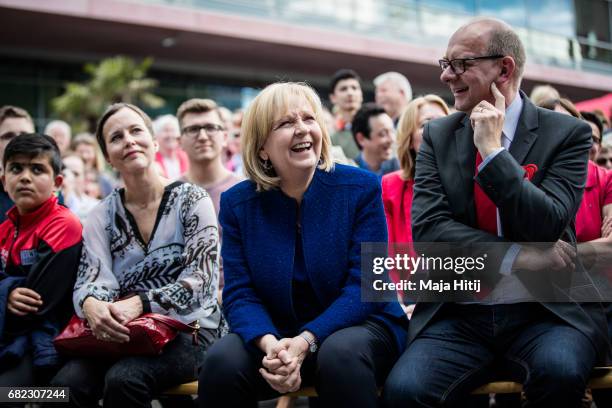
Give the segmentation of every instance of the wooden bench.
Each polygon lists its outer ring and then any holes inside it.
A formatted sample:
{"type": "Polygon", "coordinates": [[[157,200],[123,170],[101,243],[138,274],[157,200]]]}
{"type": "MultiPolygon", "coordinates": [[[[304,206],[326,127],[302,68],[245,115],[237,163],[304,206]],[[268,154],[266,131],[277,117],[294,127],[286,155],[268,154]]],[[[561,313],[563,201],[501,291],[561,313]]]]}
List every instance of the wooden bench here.
{"type": "MultiPolygon", "coordinates": [[[[486,384],[473,391],[472,394],[499,394],[518,393],[522,391],[522,386],[520,383],[504,381],[498,381],[486,384]]],[[[612,388],[612,367],[596,367],[589,383],[588,387],[592,389],[599,389],[612,388]]],[[[292,407],[294,402],[297,397],[316,397],[317,393],[314,387],[305,387],[295,392],[287,393],[280,397],[276,407],[279,408],[288,408],[292,407]]],[[[164,395],[196,395],[198,385],[197,381],[186,383],[169,389],[164,392],[164,395]]]]}

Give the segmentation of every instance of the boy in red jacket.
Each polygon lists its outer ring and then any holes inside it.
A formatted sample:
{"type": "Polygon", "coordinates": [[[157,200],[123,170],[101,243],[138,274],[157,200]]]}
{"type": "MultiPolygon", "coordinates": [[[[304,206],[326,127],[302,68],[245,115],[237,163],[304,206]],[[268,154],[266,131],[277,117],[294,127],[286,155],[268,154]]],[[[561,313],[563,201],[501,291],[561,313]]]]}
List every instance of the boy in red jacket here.
{"type": "Polygon", "coordinates": [[[60,362],[52,341],[73,314],[71,298],[80,256],[82,227],[77,217],[66,208],[58,204],[54,193],[62,184],[60,153],[54,140],[47,135],[27,134],[15,137],[6,147],[3,158],[4,170],[2,181],[7,192],[15,204],[7,213],[8,218],[0,226],[0,387],[42,385],[51,377],[60,362]]]}

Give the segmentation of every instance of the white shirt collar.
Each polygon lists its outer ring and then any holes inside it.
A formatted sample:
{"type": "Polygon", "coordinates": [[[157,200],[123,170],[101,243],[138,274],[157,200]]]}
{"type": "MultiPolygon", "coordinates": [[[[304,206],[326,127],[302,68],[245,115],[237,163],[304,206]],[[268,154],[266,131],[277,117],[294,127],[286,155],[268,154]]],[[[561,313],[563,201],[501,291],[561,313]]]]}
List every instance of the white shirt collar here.
{"type": "Polygon", "coordinates": [[[523,106],[523,102],[518,90],[512,103],[506,108],[503,129],[504,134],[509,141],[512,142],[518,125],[523,106]]]}

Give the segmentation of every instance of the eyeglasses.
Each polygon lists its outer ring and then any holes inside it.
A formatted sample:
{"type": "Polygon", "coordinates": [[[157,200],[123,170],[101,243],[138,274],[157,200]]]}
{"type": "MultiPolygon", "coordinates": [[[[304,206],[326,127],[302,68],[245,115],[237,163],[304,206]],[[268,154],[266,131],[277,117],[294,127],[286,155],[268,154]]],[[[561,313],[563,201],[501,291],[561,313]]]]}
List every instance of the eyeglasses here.
{"type": "Polygon", "coordinates": [[[605,166],[608,162],[612,163],[612,157],[600,157],[595,160],[596,164],[600,166],[605,166]]]}
{"type": "Polygon", "coordinates": [[[207,124],[203,125],[194,125],[183,128],[182,133],[188,136],[193,138],[197,138],[200,134],[201,130],[204,130],[207,136],[211,137],[217,135],[225,129],[222,126],[213,124],[207,124]]]}
{"type": "Polygon", "coordinates": [[[489,59],[496,59],[503,58],[505,55],[492,55],[486,56],[465,58],[451,59],[453,60],[443,59],[438,60],[441,71],[445,71],[450,65],[452,72],[456,75],[460,75],[464,73],[469,66],[470,65],[466,65],[466,61],[471,61],[489,59]]]}

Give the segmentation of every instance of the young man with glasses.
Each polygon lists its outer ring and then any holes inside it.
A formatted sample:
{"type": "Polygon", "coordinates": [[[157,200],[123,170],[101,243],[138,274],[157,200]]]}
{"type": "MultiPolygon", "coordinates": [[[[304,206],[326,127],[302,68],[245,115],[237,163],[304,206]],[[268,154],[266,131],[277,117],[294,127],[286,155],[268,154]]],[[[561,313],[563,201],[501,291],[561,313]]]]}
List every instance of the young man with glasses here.
{"type": "Polygon", "coordinates": [[[181,131],[181,146],[189,158],[190,166],[184,180],[195,184],[205,189],[211,197],[218,217],[220,194],[243,179],[227,169],[223,164],[223,152],[228,142],[228,133],[224,126],[216,103],[209,99],[190,99],[178,107],[177,115],[181,131]]]}
{"type": "Polygon", "coordinates": [[[481,17],[458,29],[449,41],[445,57],[441,62],[441,80],[448,85],[455,98],[456,113],[426,124],[417,161],[412,209],[412,231],[415,242],[479,243],[484,251],[497,244],[505,250],[490,252],[484,270],[476,276],[487,282],[490,292],[476,294],[469,303],[417,302],[410,324],[408,347],[387,378],[383,394],[386,407],[463,407],[474,389],[494,379],[501,369],[505,379],[521,382],[529,407],[579,407],[593,366],[605,359],[609,346],[604,309],[600,303],[544,303],[536,289],[552,290],[550,278],[573,268],[576,237],[572,222],[581,199],[586,179],[588,154],[591,143],[591,129],[578,119],[535,107],[520,89],[525,60],[524,48],[517,34],[505,22],[481,17]],[[520,243],[549,242],[542,251],[520,243]]]}
{"type": "MultiPolygon", "coordinates": [[[[15,106],[6,105],[0,108],[0,158],[2,158],[6,147],[10,141],[18,135],[24,133],[35,133],[33,120],[26,110],[15,106]]],[[[0,223],[6,219],[6,213],[14,204],[0,183],[0,223]]],[[[2,166],[0,162],[0,175],[2,172],[2,166]]]]}
{"type": "MultiPolygon", "coordinates": [[[[190,165],[188,171],[182,180],[195,184],[205,189],[212,199],[217,218],[219,215],[220,194],[244,179],[225,168],[223,161],[223,152],[228,143],[228,133],[224,126],[217,104],[213,100],[193,98],[180,105],[177,112],[181,133],[181,146],[188,156],[190,165]]],[[[224,284],[222,263],[220,265],[220,277],[218,297],[221,302],[221,295],[224,284]]],[[[219,230],[220,242],[222,241],[222,231],[219,230]]]]}

